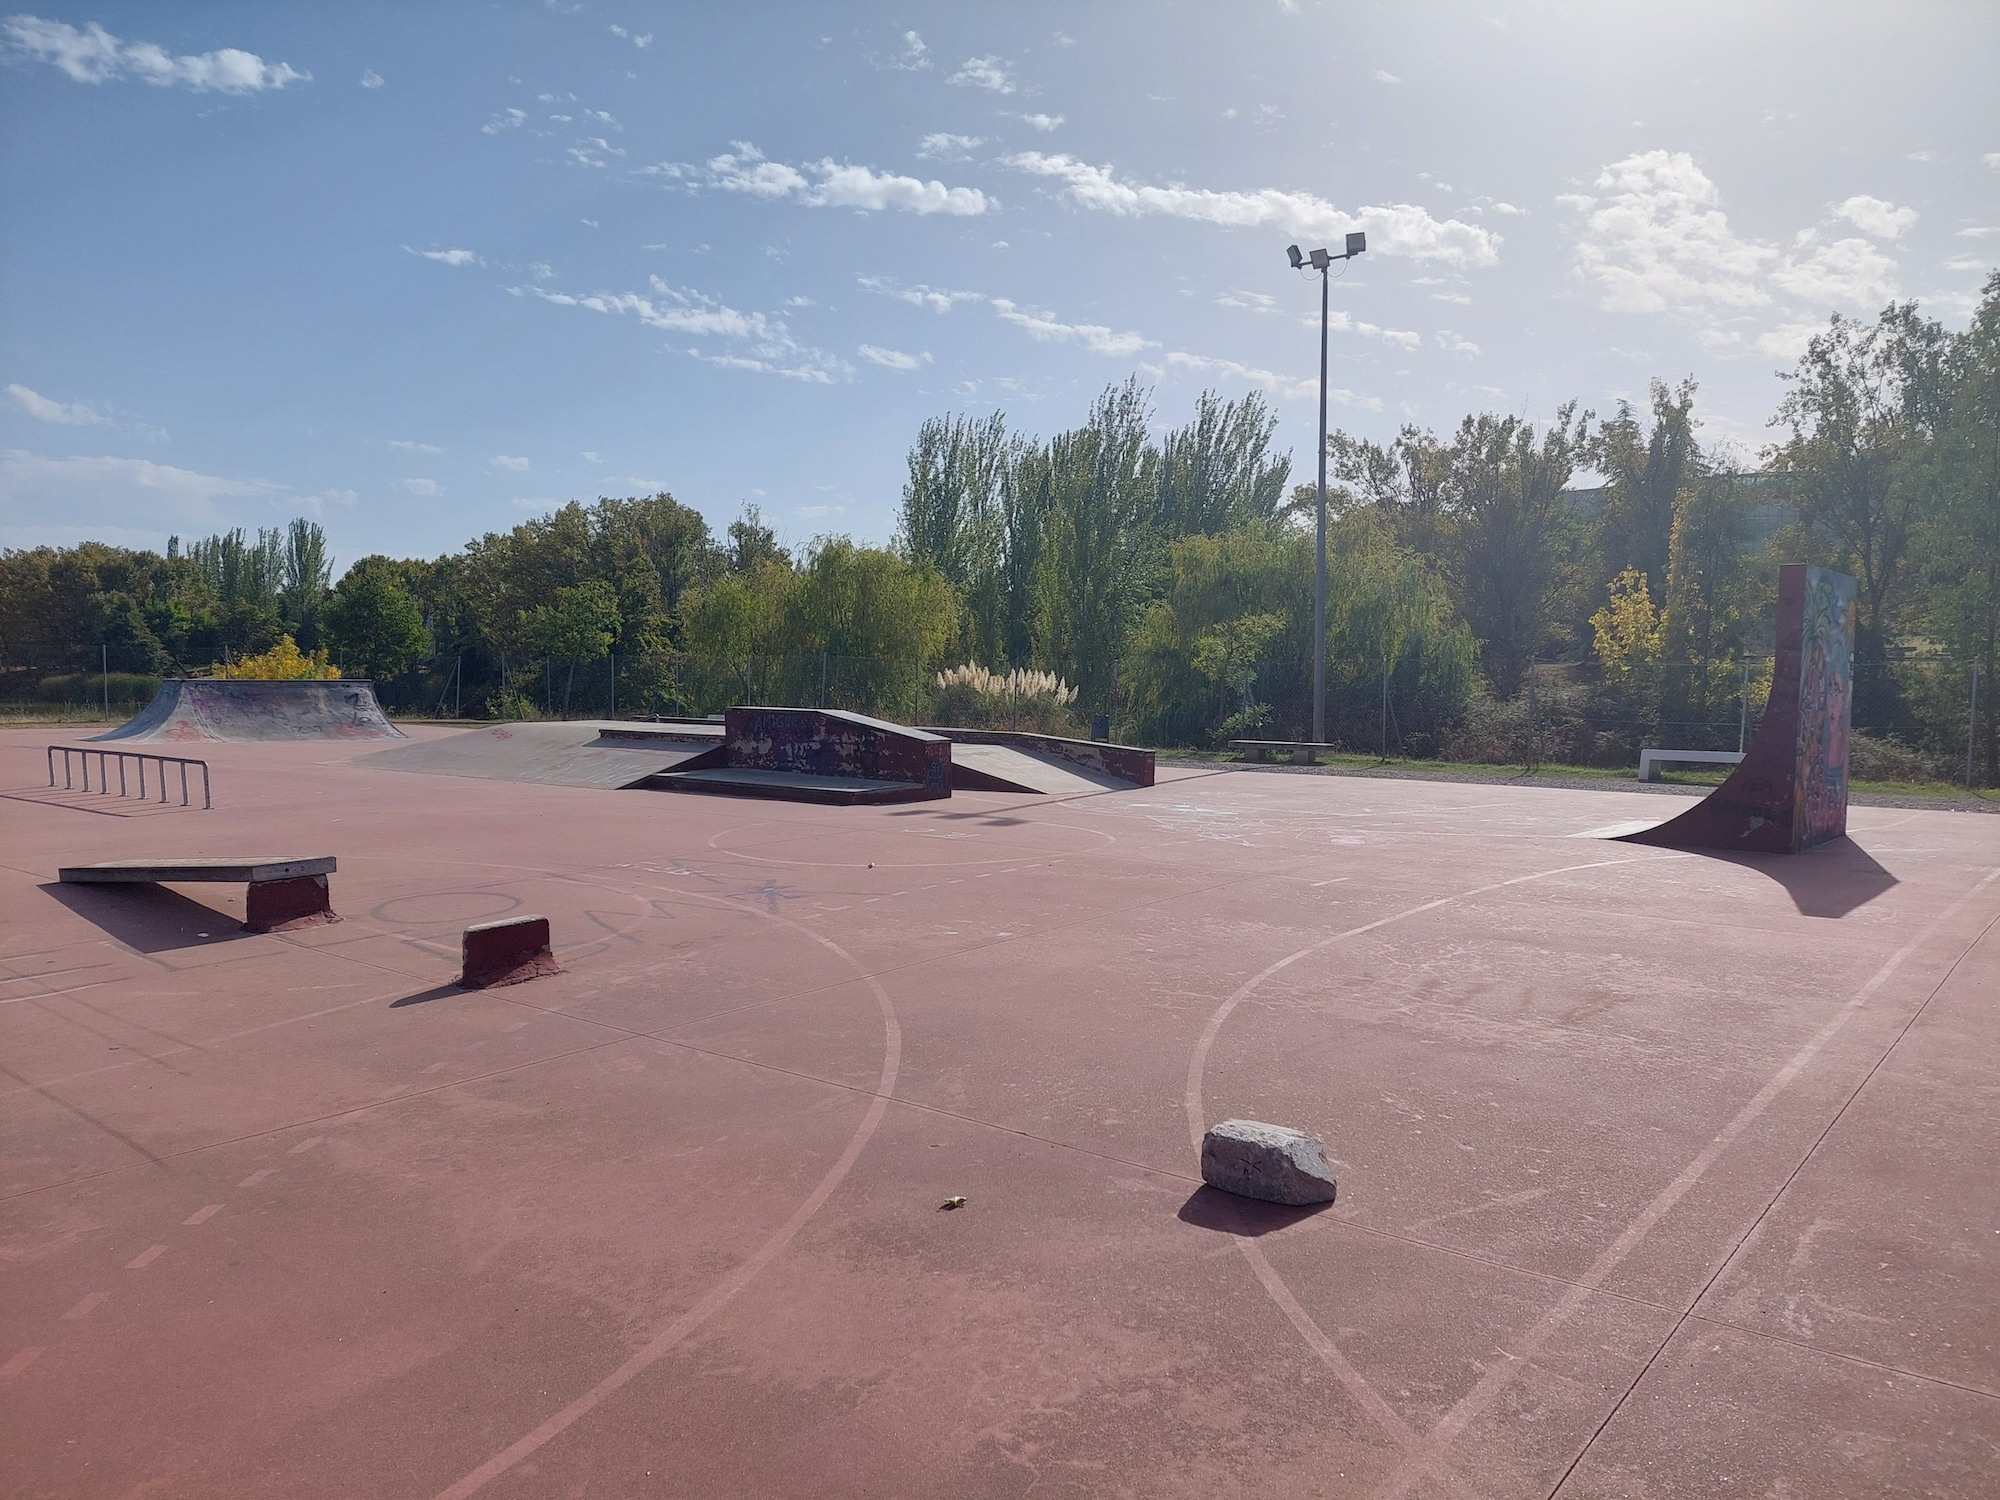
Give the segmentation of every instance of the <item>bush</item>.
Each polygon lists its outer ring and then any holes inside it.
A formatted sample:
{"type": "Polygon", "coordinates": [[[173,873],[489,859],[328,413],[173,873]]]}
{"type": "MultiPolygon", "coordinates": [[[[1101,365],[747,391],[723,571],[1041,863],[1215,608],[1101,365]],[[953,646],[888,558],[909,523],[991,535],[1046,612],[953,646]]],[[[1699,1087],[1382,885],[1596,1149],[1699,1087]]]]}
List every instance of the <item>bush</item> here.
{"type": "MultiPolygon", "coordinates": [[[[102,673],[70,673],[41,677],[38,683],[38,696],[41,701],[84,706],[101,706],[105,700],[107,680],[102,673]]],[[[151,699],[159,689],[160,678],[147,674],[113,672],[108,677],[109,699],[113,705],[143,704],[151,699]]]]}
{"type": "Polygon", "coordinates": [[[1012,729],[1063,736],[1077,736],[1081,729],[1071,706],[1079,693],[1054,673],[1016,668],[1004,674],[995,673],[974,663],[938,672],[932,716],[938,726],[980,729],[1012,729]]]}
{"type": "Polygon", "coordinates": [[[260,654],[241,657],[232,662],[214,664],[212,675],[219,678],[250,680],[331,680],[340,678],[340,670],[331,664],[328,653],[324,649],[302,654],[291,635],[285,633],[273,647],[260,654]]]}
{"type": "Polygon", "coordinates": [[[1851,780],[1912,783],[1939,782],[1953,779],[1950,773],[1921,751],[1898,740],[1853,730],[1849,740],[1849,775],[1851,780]]]}

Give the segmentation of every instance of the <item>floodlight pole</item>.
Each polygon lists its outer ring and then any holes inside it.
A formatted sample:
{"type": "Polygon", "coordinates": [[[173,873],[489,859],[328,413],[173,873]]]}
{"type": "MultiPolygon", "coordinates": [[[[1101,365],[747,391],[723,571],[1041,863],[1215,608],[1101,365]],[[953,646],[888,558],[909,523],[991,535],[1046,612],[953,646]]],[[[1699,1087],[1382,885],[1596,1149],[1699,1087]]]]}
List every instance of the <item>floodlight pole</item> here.
{"type": "Polygon", "coordinates": [[[1288,246],[1289,261],[1296,271],[1309,265],[1322,276],[1322,304],[1320,361],[1313,664],[1313,742],[1326,743],[1325,696],[1325,642],[1327,579],[1326,543],[1327,535],[1327,499],[1326,480],[1330,264],[1350,259],[1366,250],[1365,233],[1347,233],[1344,254],[1334,255],[1321,248],[1303,257],[1297,245],[1288,246]]]}
{"type": "Polygon", "coordinates": [[[1325,700],[1325,619],[1327,588],[1327,502],[1326,479],[1327,457],[1328,335],[1330,278],[1327,267],[1322,267],[1322,307],[1319,385],[1318,470],[1317,480],[1313,679],[1313,742],[1326,743],[1325,700]]]}

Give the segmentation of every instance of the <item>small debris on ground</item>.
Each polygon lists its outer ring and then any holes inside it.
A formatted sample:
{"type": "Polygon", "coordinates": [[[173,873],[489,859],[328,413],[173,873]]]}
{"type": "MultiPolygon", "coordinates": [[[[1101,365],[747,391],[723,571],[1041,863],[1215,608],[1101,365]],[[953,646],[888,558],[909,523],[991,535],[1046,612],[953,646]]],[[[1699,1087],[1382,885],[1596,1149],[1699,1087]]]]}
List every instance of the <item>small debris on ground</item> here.
{"type": "Polygon", "coordinates": [[[968,1201],[964,1195],[950,1197],[940,1204],[937,1211],[951,1211],[963,1207],[968,1201]]]}

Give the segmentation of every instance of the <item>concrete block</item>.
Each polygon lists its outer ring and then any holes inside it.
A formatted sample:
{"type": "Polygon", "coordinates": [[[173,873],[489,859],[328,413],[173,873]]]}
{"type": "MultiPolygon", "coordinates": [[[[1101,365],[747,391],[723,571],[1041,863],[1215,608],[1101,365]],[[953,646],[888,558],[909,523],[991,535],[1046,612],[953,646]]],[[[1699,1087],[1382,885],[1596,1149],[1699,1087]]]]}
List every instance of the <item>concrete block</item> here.
{"type": "Polygon", "coordinates": [[[254,932],[283,931],[342,920],[331,910],[328,880],[323,873],[281,879],[253,881],[247,886],[245,928],[254,932]]]}
{"type": "Polygon", "coordinates": [[[474,989],[510,985],[562,972],[552,954],[549,919],[538,915],[525,916],[468,926],[462,936],[462,971],[458,983],[461,988],[474,989]]]}
{"type": "Polygon", "coordinates": [[[1212,1187],[1239,1195],[1287,1205],[1304,1205],[1335,1201],[1336,1184],[1319,1138],[1293,1128],[1246,1120],[1228,1120],[1208,1129],[1201,1146],[1202,1179],[1212,1187]]]}

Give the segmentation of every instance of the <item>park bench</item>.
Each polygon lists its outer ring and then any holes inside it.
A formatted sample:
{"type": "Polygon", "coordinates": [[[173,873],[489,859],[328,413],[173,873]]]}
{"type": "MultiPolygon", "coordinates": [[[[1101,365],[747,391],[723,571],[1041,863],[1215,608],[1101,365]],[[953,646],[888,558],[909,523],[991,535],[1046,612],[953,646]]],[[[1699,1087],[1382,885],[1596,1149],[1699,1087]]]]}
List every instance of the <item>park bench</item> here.
{"type": "Polygon", "coordinates": [[[59,881],[68,884],[241,883],[248,885],[244,928],[258,933],[341,920],[331,911],[327,876],[337,869],[332,856],[295,858],[273,857],[231,858],[198,857],[158,860],[124,860],[60,868],[59,881]]]}
{"type": "Polygon", "coordinates": [[[1660,780],[1659,767],[1663,764],[1716,764],[1733,766],[1743,762],[1744,754],[1739,752],[1643,748],[1640,754],[1638,780],[1655,783],[1660,780]]]}
{"type": "Polygon", "coordinates": [[[1333,752],[1336,747],[1332,743],[1318,742],[1298,742],[1233,739],[1228,742],[1230,749],[1237,752],[1245,761],[1262,762],[1276,758],[1288,759],[1291,763],[1301,765],[1314,764],[1320,754],[1333,752]]]}

